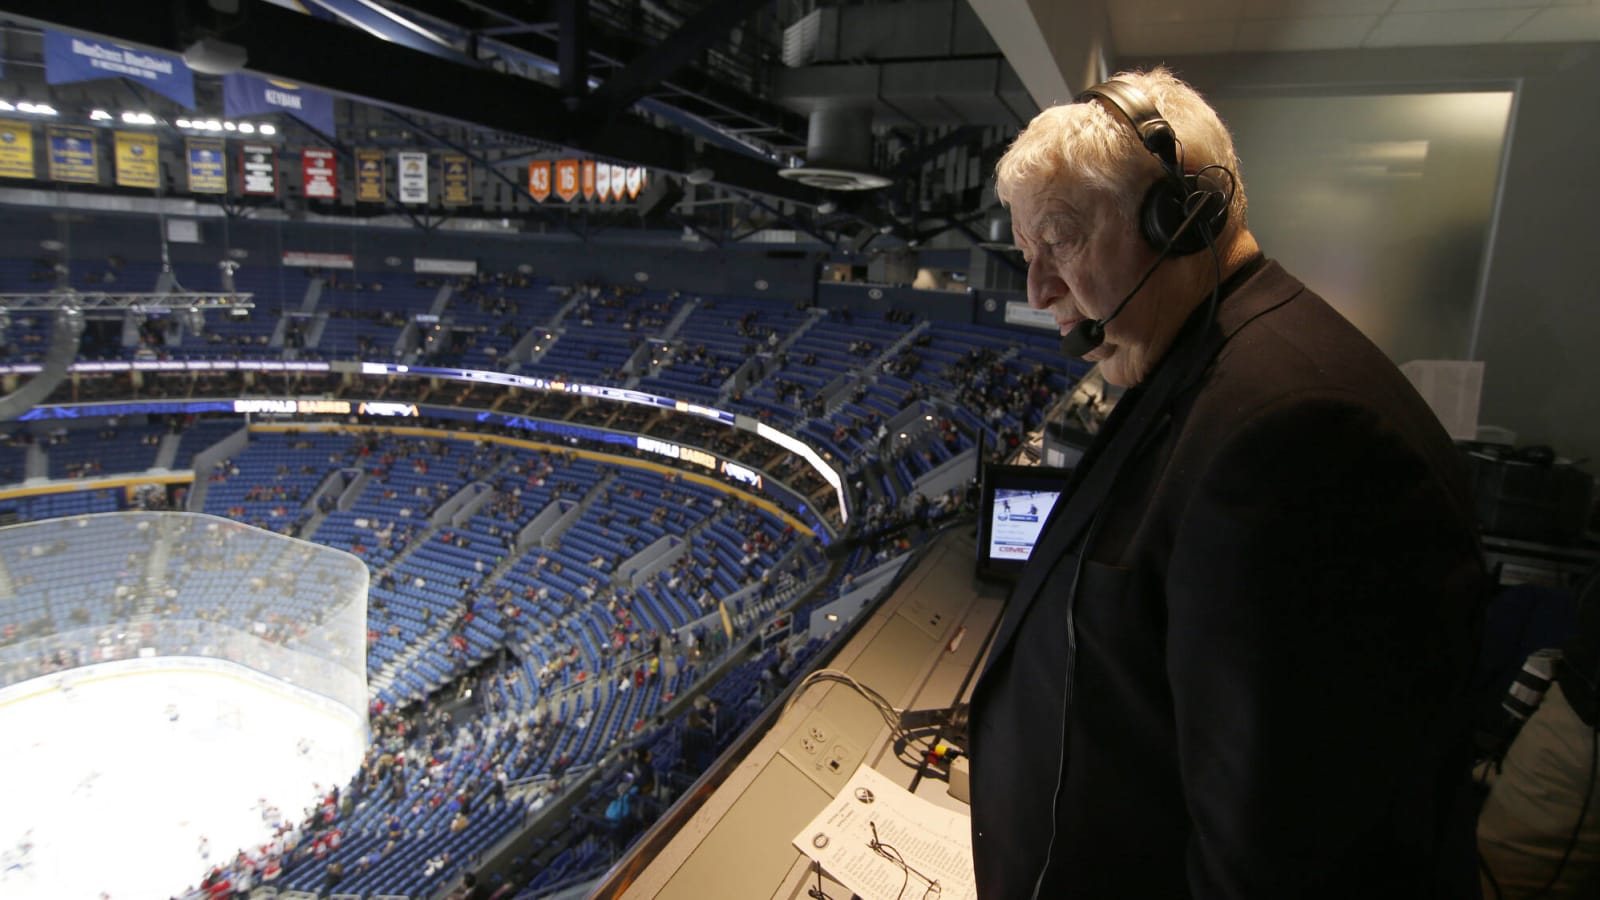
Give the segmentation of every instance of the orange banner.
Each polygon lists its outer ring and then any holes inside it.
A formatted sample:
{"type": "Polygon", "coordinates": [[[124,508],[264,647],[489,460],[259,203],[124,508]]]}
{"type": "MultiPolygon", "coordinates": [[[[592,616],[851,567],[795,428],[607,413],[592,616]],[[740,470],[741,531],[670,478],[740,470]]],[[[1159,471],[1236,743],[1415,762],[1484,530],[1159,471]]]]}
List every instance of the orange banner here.
{"type": "Polygon", "coordinates": [[[592,160],[584,160],[581,164],[581,172],[582,194],[586,200],[592,200],[596,192],[596,163],[592,160]]]}
{"type": "Polygon", "coordinates": [[[529,194],[537,201],[543,203],[549,199],[551,192],[551,163],[547,161],[536,161],[529,164],[528,183],[529,194]]]}
{"type": "Polygon", "coordinates": [[[572,159],[558,161],[555,166],[555,192],[564,201],[569,203],[577,197],[580,191],[579,176],[579,161],[572,159]]]}

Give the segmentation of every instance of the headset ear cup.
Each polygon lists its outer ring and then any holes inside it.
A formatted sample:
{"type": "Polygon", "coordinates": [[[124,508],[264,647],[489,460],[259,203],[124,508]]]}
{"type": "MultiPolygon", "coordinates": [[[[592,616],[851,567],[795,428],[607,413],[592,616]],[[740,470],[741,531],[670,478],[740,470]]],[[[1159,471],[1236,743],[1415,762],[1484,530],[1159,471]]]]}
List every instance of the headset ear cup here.
{"type": "Polygon", "coordinates": [[[1140,212],[1140,229],[1148,243],[1159,252],[1171,245],[1169,255],[1175,257],[1190,255],[1208,247],[1206,231],[1201,225],[1208,225],[1212,240],[1221,234],[1227,220],[1226,195],[1218,191],[1210,191],[1196,176],[1186,175],[1181,190],[1172,178],[1164,177],[1153,183],[1143,199],[1140,212]],[[1189,198],[1195,195],[1204,206],[1194,225],[1181,234],[1177,233],[1187,217],[1189,198]]]}

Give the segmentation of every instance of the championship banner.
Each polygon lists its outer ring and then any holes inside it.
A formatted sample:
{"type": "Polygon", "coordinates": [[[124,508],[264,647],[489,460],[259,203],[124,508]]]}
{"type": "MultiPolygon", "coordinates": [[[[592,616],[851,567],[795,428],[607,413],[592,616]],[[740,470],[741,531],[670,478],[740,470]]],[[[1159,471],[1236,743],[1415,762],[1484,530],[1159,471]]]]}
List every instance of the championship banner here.
{"type": "Polygon", "coordinates": [[[398,168],[398,192],[400,202],[406,204],[426,204],[428,200],[428,161],[427,154],[423,152],[401,152],[397,154],[398,168]]]}
{"type": "Polygon", "coordinates": [[[278,192],[278,183],[274,148],[269,145],[245,144],[240,147],[241,193],[245,195],[260,196],[276,196],[278,192]]]}
{"type": "Polygon", "coordinates": [[[157,137],[153,134],[116,131],[114,137],[115,182],[117,186],[150,189],[156,189],[159,185],[159,145],[157,137]]]}
{"type": "Polygon", "coordinates": [[[581,164],[581,180],[582,194],[586,200],[592,200],[596,192],[596,163],[592,160],[584,160],[581,164]]]}
{"type": "Polygon", "coordinates": [[[95,130],[86,128],[50,126],[47,133],[50,178],[57,181],[94,184],[99,182],[96,136],[95,130]]]}
{"type": "Polygon", "coordinates": [[[558,161],[555,166],[555,193],[565,202],[571,203],[578,195],[580,191],[579,176],[579,164],[577,160],[568,159],[558,161]]]}
{"type": "Polygon", "coordinates": [[[356,150],[357,169],[356,202],[385,203],[385,158],[383,150],[373,149],[356,150]]]}
{"type": "Polygon", "coordinates": [[[334,151],[320,148],[305,148],[302,152],[303,195],[309,199],[337,199],[336,163],[334,151]]]}
{"type": "Polygon", "coordinates": [[[230,118],[252,115],[281,113],[293,116],[330,139],[335,135],[334,107],[331,95],[289,82],[240,73],[223,76],[224,115],[230,118]]]}
{"type": "Polygon", "coordinates": [[[466,206],[472,203],[470,181],[470,161],[464,154],[441,154],[441,201],[444,206],[466,206]]]}
{"type": "Polygon", "coordinates": [[[139,50],[47,29],[44,33],[44,52],[47,82],[52,85],[99,79],[125,77],[190,109],[194,108],[193,72],[178,57],[139,50]]]}
{"type": "Polygon", "coordinates": [[[610,182],[611,166],[604,164],[599,164],[596,169],[596,176],[597,190],[596,201],[603,203],[610,201],[610,182]]]}
{"type": "Polygon", "coordinates": [[[644,169],[641,167],[631,167],[627,170],[626,179],[626,187],[628,195],[630,199],[636,199],[643,183],[644,177],[644,169]]]}
{"type": "Polygon", "coordinates": [[[227,193],[224,143],[222,139],[210,138],[189,138],[186,143],[186,157],[188,164],[189,189],[191,193],[227,193]]]}
{"type": "Polygon", "coordinates": [[[618,202],[622,201],[625,191],[626,171],[625,167],[618,165],[611,165],[611,200],[618,202]]]}
{"type": "Polygon", "coordinates": [[[32,127],[29,123],[10,120],[0,120],[0,177],[32,179],[35,175],[34,150],[32,140],[32,127]]]}
{"type": "Polygon", "coordinates": [[[528,185],[528,192],[537,201],[541,203],[547,201],[551,193],[551,164],[547,161],[536,161],[529,164],[528,185]]]}

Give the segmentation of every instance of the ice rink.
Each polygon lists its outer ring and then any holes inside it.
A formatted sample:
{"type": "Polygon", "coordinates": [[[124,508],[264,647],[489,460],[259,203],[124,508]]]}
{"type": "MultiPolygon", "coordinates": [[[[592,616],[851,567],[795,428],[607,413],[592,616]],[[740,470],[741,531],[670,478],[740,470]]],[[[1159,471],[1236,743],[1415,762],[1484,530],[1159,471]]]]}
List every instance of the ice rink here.
{"type": "Polygon", "coordinates": [[[177,896],[199,882],[209,865],[224,862],[242,846],[264,843],[271,830],[264,820],[262,798],[297,822],[322,790],[345,783],[358,767],[365,741],[364,718],[319,696],[263,676],[243,666],[212,659],[156,658],[97,664],[16,684],[0,692],[0,898],[7,900],[98,900],[104,893],[114,900],[156,900],[177,896]],[[200,855],[201,836],[208,838],[209,860],[200,855]]]}

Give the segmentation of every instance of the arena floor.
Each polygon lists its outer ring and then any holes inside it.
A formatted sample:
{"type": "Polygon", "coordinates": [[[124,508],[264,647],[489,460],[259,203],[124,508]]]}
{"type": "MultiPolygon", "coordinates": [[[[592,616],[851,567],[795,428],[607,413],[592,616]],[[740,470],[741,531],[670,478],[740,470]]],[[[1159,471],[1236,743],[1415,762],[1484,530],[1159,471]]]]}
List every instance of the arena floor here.
{"type": "Polygon", "coordinates": [[[289,820],[298,821],[320,792],[345,783],[358,766],[365,741],[365,719],[336,705],[235,664],[215,660],[159,658],[106,663],[39,678],[0,691],[0,896],[13,900],[164,900],[198,884],[209,864],[219,863],[244,846],[262,844],[270,834],[266,807],[275,807],[289,820]],[[207,838],[209,857],[201,856],[202,837],[207,838]]]}

